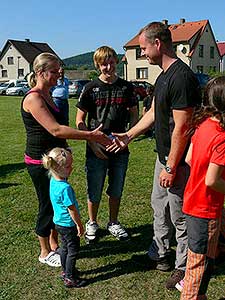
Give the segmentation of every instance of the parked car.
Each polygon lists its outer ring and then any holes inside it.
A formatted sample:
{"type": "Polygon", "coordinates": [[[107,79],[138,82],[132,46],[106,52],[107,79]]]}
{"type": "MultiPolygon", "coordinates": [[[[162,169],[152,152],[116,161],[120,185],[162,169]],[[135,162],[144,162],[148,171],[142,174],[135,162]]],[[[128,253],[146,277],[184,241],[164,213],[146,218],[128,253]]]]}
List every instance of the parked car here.
{"type": "Polygon", "coordinates": [[[91,81],[89,80],[79,79],[77,80],[70,80],[69,83],[69,97],[75,96],[73,97],[79,97],[84,86],[86,84],[91,81]]]}
{"type": "Polygon", "coordinates": [[[208,74],[200,73],[195,73],[195,75],[197,78],[199,82],[201,88],[204,88],[207,83],[211,78],[208,74]]]}
{"type": "Polygon", "coordinates": [[[134,87],[134,93],[135,93],[138,100],[140,101],[144,99],[147,95],[147,88],[152,88],[153,90],[154,86],[153,85],[146,81],[131,81],[134,87]]]}
{"type": "Polygon", "coordinates": [[[6,90],[10,87],[14,87],[15,85],[15,83],[13,82],[4,82],[6,83],[2,83],[0,87],[0,95],[6,95],[6,90]]]}
{"type": "Polygon", "coordinates": [[[6,90],[9,88],[14,87],[18,84],[22,83],[26,83],[26,81],[22,80],[14,79],[16,80],[11,80],[1,84],[0,87],[0,95],[6,95],[6,90]]]}
{"type": "Polygon", "coordinates": [[[22,96],[26,94],[30,89],[31,88],[27,85],[29,84],[20,83],[15,86],[16,87],[11,87],[6,90],[6,95],[15,95],[22,96]]]}

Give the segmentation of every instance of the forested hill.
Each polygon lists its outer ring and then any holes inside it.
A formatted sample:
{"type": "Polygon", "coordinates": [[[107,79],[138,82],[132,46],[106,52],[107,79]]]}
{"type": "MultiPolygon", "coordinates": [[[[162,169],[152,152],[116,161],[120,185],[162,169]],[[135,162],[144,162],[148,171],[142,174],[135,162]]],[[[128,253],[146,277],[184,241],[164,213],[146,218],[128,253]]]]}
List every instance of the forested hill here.
{"type": "MultiPolygon", "coordinates": [[[[65,64],[66,69],[74,69],[93,70],[95,69],[93,61],[93,56],[94,52],[90,52],[86,53],[63,59],[63,61],[65,64]]],[[[123,75],[123,63],[121,62],[122,58],[125,55],[121,54],[118,54],[119,59],[119,63],[117,69],[118,74],[121,76],[123,75]]]]}

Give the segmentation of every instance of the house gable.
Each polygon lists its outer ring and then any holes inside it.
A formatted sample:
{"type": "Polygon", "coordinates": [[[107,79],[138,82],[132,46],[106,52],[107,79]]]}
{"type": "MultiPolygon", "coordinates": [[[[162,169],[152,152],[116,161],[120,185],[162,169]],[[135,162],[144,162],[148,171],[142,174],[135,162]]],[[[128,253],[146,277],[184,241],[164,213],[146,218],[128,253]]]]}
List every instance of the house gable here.
{"type": "Polygon", "coordinates": [[[58,57],[51,47],[46,43],[32,42],[28,39],[24,41],[15,40],[9,39],[5,44],[0,54],[0,81],[7,81],[12,79],[23,78],[32,70],[32,64],[36,56],[44,52],[48,52],[53,54],[58,57]]]}

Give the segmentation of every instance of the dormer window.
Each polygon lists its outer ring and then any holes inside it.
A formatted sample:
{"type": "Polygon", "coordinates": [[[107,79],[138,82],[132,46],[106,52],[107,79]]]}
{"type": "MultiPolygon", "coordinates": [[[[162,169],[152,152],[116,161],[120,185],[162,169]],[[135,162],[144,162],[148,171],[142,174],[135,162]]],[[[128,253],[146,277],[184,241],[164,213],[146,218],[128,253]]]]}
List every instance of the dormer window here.
{"type": "Polygon", "coordinates": [[[14,63],[14,58],[13,57],[9,57],[7,58],[8,62],[8,65],[13,65],[14,63]]]}
{"type": "Polygon", "coordinates": [[[137,49],[136,47],[136,59],[138,59],[142,57],[141,54],[141,50],[139,46],[137,49]]]}
{"type": "Polygon", "coordinates": [[[204,55],[204,45],[199,45],[199,57],[202,57],[203,59],[204,55]]]}
{"type": "Polygon", "coordinates": [[[214,56],[214,49],[215,49],[212,45],[210,48],[210,58],[212,58],[213,60],[214,56]]]}

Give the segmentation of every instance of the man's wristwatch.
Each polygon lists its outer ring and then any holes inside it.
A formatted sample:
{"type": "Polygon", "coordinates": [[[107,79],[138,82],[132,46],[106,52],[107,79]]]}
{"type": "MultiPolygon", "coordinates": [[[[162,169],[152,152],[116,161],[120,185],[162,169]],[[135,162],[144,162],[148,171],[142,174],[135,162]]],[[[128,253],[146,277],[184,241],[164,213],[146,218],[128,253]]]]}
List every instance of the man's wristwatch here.
{"type": "Polygon", "coordinates": [[[164,168],[168,174],[173,174],[174,172],[170,166],[166,165],[164,168]]]}

